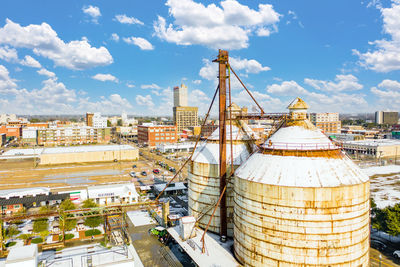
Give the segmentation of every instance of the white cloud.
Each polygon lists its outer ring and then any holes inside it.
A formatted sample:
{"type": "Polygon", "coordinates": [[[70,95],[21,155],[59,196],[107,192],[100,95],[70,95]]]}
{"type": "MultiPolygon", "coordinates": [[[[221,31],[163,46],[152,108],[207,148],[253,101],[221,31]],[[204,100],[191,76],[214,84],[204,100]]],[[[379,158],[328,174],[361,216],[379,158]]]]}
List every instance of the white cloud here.
{"type": "Polygon", "coordinates": [[[35,59],[32,57],[28,55],[26,55],[24,59],[20,61],[20,64],[26,66],[36,68],[41,68],[41,64],[35,59]]]}
{"type": "MultiPolygon", "coordinates": [[[[239,76],[238,71],[244,71],[245,73],[249,73],[256,74],[261,72],[270,70],[270,68],[266,66],[262,66],[257,60],[251,59],[243,59],[234,57],[230,57],[230,63],[232,67],[239,76]]],[[[200,69],[199,74],[202,78],[209,80],[216,80],[218,72],[218,64],[214,63],[207,59],[203,59],[203,67],[200,69]]],[[[232,73],[231,83],[236,83],[236,79],[232,73]]]]}
{"type": "Polygon", "coordinates": [[[96,23],[98,23],[98,19],[101,15],[100,9],[99,8],[95,6],[90,5],[86,7],[83,7],[82,10],[83,12],[91,17],[93,22],[96,23]]]}
{"type": "Polygon", "coordinates": [[[110,74],[104,74],[98,73],[100,74],[97,74],[93,76],[92,75],[92,79],[98,80],[103,82],[106,81],[118,82],[118,79],[114,76],[110,74]]]}
{"type": "Polygon", "coordinates": [[[46,22],[39,25],[32,24],[24,27],[7,19],[4,27],[0,29],[0,43],[16,47],[32,49],[35,54],[53,60],[56,66],[62,66],[71,69],[80,70],[107,65],[113,63],[113,59],[108,50],[104,47],[96,48],[91,46],[86,38],[79,41],[73,41],[66,43],[58,37],[56,32],[46,22]]]}
{"type": "Polygon", "coordinates": [[[117,35],[119,34],[113,33],[112,32],[111,39],[117,42],[119,41],[120,37],[117,35]]]}
{"type": "Polygon", "coordinates": [[[381,105],[381,109],[386,109],[390,108],[398,110],[398,108],[400,104],[400,82],[398,81],[385,79],[376,87],[371,87],[371,92],[376,96],[378,101],[381,105]]]}
{"type": "Polygon", "coordinates": [[[143,25],[145,24],[141,21],[133,17],[130,17],[124,14],[120,14],[122,15],[116,15],[115,18],[117,21],[123,24],[136,24],[143,25]]]}
{"type": "Polygon", "coordinates": [[[154,22],[154,26],[155,34],[162,40],[180,45],[202,45],[213,48],[232,49],[240,49],[249,47],[249,36],[255,32],[262,36],[266,36],[267,29],[274,29],[277,22],[279,22],[280,16],[273,8],[272,5],[264,4],[258,4],[258,10],[250,9],[248,6],[240,4],[235,0],[226,0],[220,2],[221,8],[213,3],[206,6],[201,3],[194,2],[193,0],[168,0],[166,4],[169,8],[169,14],[173,17],[174,22],[168,25],[165,18],[158,16],[158,20],[154,22]]]}
{"type": "Polygon", "coordinates": [[[361,90],[363,87],[363,85],[359,83],[357,78],[353,75],[349,74],[347,75],[336,75],[335,80],[335,82],[330,81],[318,80],[306,78],[304,79],[304,83],[305,83],[311,86],[316,89],[323,91],[334,92],[348,91],[361,90]]]}
{"type": "Polygon", "coordinates": [[[152,83],[154,84],[149,84],[145,85],[147,84],[141,85],[142,90],[143,89],[161,89],[161,87],[156,84],[152,83]]]}
{"type": "Polygon", "coordinates": [[[133,37],[123,38],[123,39],[126,43],[131,44],[133,44],[137,46],[142,50],[153,50],[154,48],[154,47],[150,42],[145,39],[140,37],[136,37],[132,36],[133,37]]]}
{"type": "MultiPolygon", "coordinates": [[[[113,113],[120,112],[124,110],[131,110],[134,108],[127,99],[122,97],[118,94],[113,94],[108,97],[101,96],[99,101],[91,101],[89,97],[84,97],[88,92],[82,91],[75,92],[76,90],[67,88],[64,83],[57,81],[57,77],[52,77],[42,82],[42,88],[33,90],[21,89],[17,89],[17,84],[10,78],[7,70],[4,66],[0,65],[0,94],[6,96],[0,98],[0,112],[26,114],[82,114],[88,110],[99,111],[103,113],[113,113]]],[[[42,69],[37,72],[45,73],[42,69]]]]}
{"type": "Polygon", "coordinates": [[[230,59],[230,63],[234,70],[243,70],[247,73],[258,73],[264,71],[268,71],[271,69],[270,68],[266,66],[262,66],[259,62],[253,59],[247,60],[249,59],[243,59],[232,57],[230,59]]]}
{"type": "MultiPolygon", "coordinates": [[[[261,93],[257,91],[251,91],[252,94],[262,108],[267,112],[281,112],[285,108],[285,104],[278,98],[274,98],[267,94],[261,93]]],[[[240,106],[245,106],[249,108],[249,112],[260,112],[256,104],[251,98],[246,91],[243,90],[238,93],[232,96],[232,101],[240,106]]]]}
{"type": "Polygon", "coordinates": [[[8,69],[5,66],[1,65],[0,66],[0,93],[2,93],[4,94],[14,90],[17,86],[13,79],[10,78],[8,69]]]}
{"type": "Polygon", "coordinates": [[[377,7],[381,12],[383,19],[383,29],[385,33],[391,36],[390,40],[384,39],[378,40],[368,43],[375,48],[364,53],[358,51],[354,48],[353,53],[359,57],[360,61],[359,63],[364,67],[379,72],[388,72],[396,70],[400,70],[400,1],[394,0],[389,8],[382,8],[379,4],[377,7]]]}
{"type": "Polygon", "coordinates": [[[54,77],[56,76],[54,72],[49,71],[46,69],[43,68],[37,71],[38,74],[46,76],[52,78],[50,77],[54,77]]]}
{"type": "Polygon", "coordinates": [[[120,113],[123,111],[132,111],[133,106],[127,99],[122,97],[118,94],[113,94],[107,97],[101,96],[99,101],[90,101],[89,97],[79,99],[76,109],[83,113],[90,110],[97,112],[101,112],[104,114],[111,114],[120,113]]]}
{"type": "Polygon", "coordinates": [[[306,94],[307,92],[304,88],[292,80],[293,81],[284,81],[280,84],[276,84],[268,85],[267,88],[267,92],[272,94],[283,95],[291,95],[289,96],[295,95],[306,94]]]}
{"type": "Polygon", "coordinates": [[[5,61],[8,62],[13,62],[18,61],[18,55],[16,49],[12,48],[10,48],[7,46],[3,47],[0,47],[0,59],[5,61]]]}
{"type": "Polygon", "coordinates": [[[133,88],[136,86],[134,84],[130,83],[126,83],[126,86],[129,88],[133,88]]]}
{"type": "Polygon", "coordinates": [[[200,80],[194,80],[191,82],[197,85],[201,84],[202,81],[200,80]]]}
{"type": "Polygon", "coordinates": [[[380,88],[384,88],[389,90],[396,91],[394,90],[400,91],[400,82],[393,80],[385,79],[377,86],[380,88]]]}
{"type": "Polygon", "coordinates": [[[150,107],[154,107],[154,105],[151,95],[141,96],[143,95],[137,95],[136,98],[136,103],[139,105],[146,106],[152,108],[150,107]]]}

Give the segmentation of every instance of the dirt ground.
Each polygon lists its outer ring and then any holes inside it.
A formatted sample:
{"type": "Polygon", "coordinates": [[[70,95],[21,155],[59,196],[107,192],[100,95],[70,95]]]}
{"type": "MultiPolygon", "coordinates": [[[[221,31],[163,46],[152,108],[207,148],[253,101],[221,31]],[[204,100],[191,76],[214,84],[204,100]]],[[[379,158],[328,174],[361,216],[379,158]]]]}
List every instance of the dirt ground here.
{"type": "Polygon", "coordinates": [[[56,191],[64,189],[77,188],[81,188],[88,185],[104,184],[125,181],[132,181],[136,184],[152,184],[154,177],[152,171],[156,168],[160,170],[160,174],[155,178],[161,178],[163,174],[166,181],[174,175],[172,173],[155,165],[154,159],[145,159],[143,160],[128,162],[107,162],[60,165],[42,166],[34,166],[34,161],[4,162],[0,162],[0,189],[7,189],[33,187],[50,187],[56,191]],[[139,179],[133,179],[129,173],[133,170],[139,179]],[[141,171],[146,171],[148,176],[140,176],[141,171]],[[133,163],[138,167],[132,168],[133,163]]]}

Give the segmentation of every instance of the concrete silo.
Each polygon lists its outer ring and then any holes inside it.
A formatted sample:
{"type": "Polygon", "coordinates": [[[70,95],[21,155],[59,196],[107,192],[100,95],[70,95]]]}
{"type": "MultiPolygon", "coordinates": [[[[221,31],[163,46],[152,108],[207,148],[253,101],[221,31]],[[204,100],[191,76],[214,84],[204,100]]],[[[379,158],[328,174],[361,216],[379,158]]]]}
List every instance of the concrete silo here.
{"type": "Polygon", "coordinates": [[[246,266],[368,266],[369,258],[369,178],[337,147],[319,130],[315,128],[307,118],[307,104],[298,97],[289,106],[290,114],[280,127],[264,144],[260,150],[249,157],[235,172],[234,189],[234,248],[236,257],[246,266]]]}
{"type": "MultiPolygon", "coordinates": [[[[198,224],[201,228],[205,228],[208,222],[220,195],[219,158],[219,129],[218,127],[206,141],[202,143],[196,148],[189,166],[188,188],[189,202],[189,214],[195,216],[198,220],[198,224]]],[[[243,122],[232,124],[233,154],[233,158],[234,170],[241,165],[250,155],[255,147],[253,141],[259,137],[243,122]]],[[[227,215],[227,235],[233,237],[233,177],[227,183],[226,197],[227,215]]],[[[227,173],[230,173],[231,155],[231,141],[230,126],[226,125],[227,133],[226,132],[227,143],[226,147],[227,151],[227,173]]],[[[219,233],[220,229],[220,212],[217,208],[208,230],[212,232],[219,233]]]]}

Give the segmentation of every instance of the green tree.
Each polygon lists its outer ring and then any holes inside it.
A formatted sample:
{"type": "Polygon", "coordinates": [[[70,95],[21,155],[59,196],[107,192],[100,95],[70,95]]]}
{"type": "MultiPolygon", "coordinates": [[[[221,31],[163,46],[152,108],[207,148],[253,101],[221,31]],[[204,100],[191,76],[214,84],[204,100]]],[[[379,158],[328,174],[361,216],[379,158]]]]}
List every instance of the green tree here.
{"type": "Polygon", "coordinates": [[[111,127],[112,126],[111,121],[107,120],[107,127],[111,127]]]}
{"type": "Polygon", "coordinates": [[[118,119],[117,122],[117,126],[122,126],[122,123],[123,125],[122,119],[118,119]]]}
{"type": "Polygon", "coordinates": [[[33,232],[38,233],[43,232],[41,231],[46,231],[48,228],[48,219],[36,219],[38,220],[34,220],[33,225],[33,232]]]}
{"type": "Polygon", "coordinates": [[[49,231],[47,230],[40,232],[39,234],[44,241],[45,242],[46,241],[46,237],[49,235],[49,231]]]}
{"type": "MultiPolygon", "coordinates": [[[[65,199],[60,205],[59,209],[60,207],[61,212],[63,211],[72,210],[76,209],[76,205],[69,199],[65,199]]],[[[75,228],[77,223],[77,220],[75,219],[66,219],[64,229],[67,231],[69,231],[75,228]]],[[[68,218],[72,218],[73,216],[72,214],[68,214],[67,217],[68,218]]],[[[63,221],[60,220],[60,225],[62,228],[63,221]]]]}
{"type": "Polygon", "coordinates": [[[390,235],[395,236],[400,235],[400,203],[399,203],[397,204],[396,204],[392,207],[387,208],[387,214],[386,219],[387,231],[390,235]]]}
{"type": "Polygon", "coordinates": [[[82,205],[83,208],[90,208],[97,207],[99,206],[95,203],[93,199],[88,199],[84,201],[82,205]]]}
{"type": "Polygon", "coordinates": [[[63,210],[72,210],[76,209],[76,205],[69,199],[66,199],[60,204],[59,208],[63,210]]]}
{"type": "MultiPolygon", "coordinates": [[[[101,224],[103,220],[101,216],[95,216],[91,217],[86,217],[84,221],[84,225],[89,227],[94,228],[100,225],[101,224]]],[[[99,206],[92,200],[94,199],[88,199],[84,201],[82,207],[85,208],[94,208],[99,206]]],[[[94,212],[94,214],[97,214],[99,212],[94,212]]]]}
{"type": "Polygon", "coordinates": [[[28,243],[27,242],[27,240],[29,240],[32,236],[32,234],[22,234],[18,236],[18,238],[24,240],[24,244],[28,243]]]}
{"type": "Polygon", "coordinates": [[[8,238],[11,238],[19,234],[20,232],[16,226],[14,225],[12,225],[8,227],[5,232],[5,236],[8,238]]]}

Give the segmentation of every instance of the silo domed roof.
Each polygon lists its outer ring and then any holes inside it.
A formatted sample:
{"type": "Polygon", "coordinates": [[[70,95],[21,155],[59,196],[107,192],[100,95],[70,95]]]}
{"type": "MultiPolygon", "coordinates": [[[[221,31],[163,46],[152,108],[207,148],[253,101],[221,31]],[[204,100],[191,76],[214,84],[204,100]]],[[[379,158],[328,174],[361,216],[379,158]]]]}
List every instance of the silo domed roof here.
{"type": "MultiPolygon", "coordinates": [[[[237,123],[233,123],[232,127],[233,153],[233,164],[239,165],[245,161],[250,155],[252,151],[252,147],[249,143],[260,138],[246,123],[242,122],[240,127],[237,123]]],[[[197,147],[193,155],[192,159],[194,162],[212,164],[219,164],[219,128],[217,128],[208,138],[197,147]]],[[[226,146],[227,154],[227,162],[231,162],[230,142],[231,138],[230,129],[230,125],[226,125],[226,136],[227,142],[226,146]]]]}
{"type": "Polygon", "coordinates": [[[357,184],[366,182],[369,178],[351,160],[318,129],[307,119],[307,110],[308,106],[302,99],[298,98],[288,106],[290,113],[289,117],[284,121],[279,129],[261,146],[261,150],[254,154],[239,167],[234,174],[240,178],[260,183],[284,186],[307,187],[332,187],[357,184]]]}

